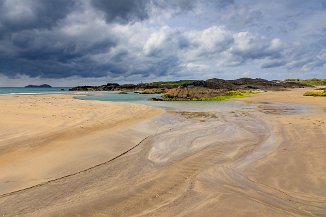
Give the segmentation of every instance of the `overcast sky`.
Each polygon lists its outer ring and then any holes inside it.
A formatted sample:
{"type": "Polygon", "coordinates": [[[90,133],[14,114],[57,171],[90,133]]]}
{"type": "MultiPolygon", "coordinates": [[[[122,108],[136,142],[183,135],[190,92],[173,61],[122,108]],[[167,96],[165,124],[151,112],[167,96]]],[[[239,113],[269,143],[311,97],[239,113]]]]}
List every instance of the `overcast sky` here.
{"type": "Polygon", "coordinates": [[[198,79],[219,78],[230,79],[242,77],[257,77],[270,79],[326,77],[326,0],[119,0],[0,0],[0,86],[19,86],[31,83],[35,84],[46,83],[57,86],[70,86],[86,84],[92,85],[110,82],[133,83],[157,80],[198,79]]]}

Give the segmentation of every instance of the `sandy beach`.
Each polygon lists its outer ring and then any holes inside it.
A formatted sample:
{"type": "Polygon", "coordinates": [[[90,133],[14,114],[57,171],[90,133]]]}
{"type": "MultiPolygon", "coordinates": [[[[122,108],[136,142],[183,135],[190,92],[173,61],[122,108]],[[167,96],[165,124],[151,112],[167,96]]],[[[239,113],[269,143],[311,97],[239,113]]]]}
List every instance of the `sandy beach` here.
{"type": "Polygon", "coordinates": [[[1,185],[0,194],[3,194],[25,188],[79,171],[112,158],[138,144],[143,138],[152,133],[151,129],[137,130],[138,124],[162,112],[160,109],[151,108],[147,106],[123,103],[119,103],[75,100],[72,96],[62,95],[17,95],[13,96],[0,96],[1,109],[0,126],[0,179],[1,185]]]}
{"type": "Polygon", "coordinates": [[[0,96],[0,216],[214,216],[326,216],[326,98],[301,96],[308,89],[294,89],[290,91],[265,92],[231,102],[226,110],[216,104],[216,109],[199,109],[190,111],[168,110],[137,104],[77,100],[68,95],[38,95],[0,96]]]}

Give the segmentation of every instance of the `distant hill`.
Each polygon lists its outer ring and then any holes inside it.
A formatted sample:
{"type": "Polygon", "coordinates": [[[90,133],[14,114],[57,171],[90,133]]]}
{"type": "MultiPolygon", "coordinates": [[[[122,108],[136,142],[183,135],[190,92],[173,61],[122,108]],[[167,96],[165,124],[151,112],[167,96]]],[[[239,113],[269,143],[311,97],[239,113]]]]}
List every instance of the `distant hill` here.
{"type": "Polygon", "coordinates": [[[28,85],[24,87],[26,88],[49,88],[53,87],[47,84],[43,84],[41,85],[28,85]]]}

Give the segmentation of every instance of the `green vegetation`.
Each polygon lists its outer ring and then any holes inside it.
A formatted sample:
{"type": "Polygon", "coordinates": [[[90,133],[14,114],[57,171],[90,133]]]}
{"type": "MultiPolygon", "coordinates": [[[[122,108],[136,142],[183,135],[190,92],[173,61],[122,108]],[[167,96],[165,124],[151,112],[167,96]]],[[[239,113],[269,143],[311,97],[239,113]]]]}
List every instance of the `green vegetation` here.
{"type": "Polygon", "coordinates": [[[210,97],[192,98],[191,101],[219,101],[226,100],[234,98],[241,98],[249,96],[249,95],[258,93],[258,91],[248,90],[234,90],[232,91],[228,91],[221,95],[210,97]]]}
{"type": "Polygon", "coordinates": [[[192,97],[191,101],[221,101],[230,99],[235,98],[242,98],[245,96],[237,95],[221,95],[219,96],[209,97],[193,98],[192,97]]]}
{"type": "Polygon", "coordinates": [[[314,78],[310,79],[306,79],[302,80],[298,79],[287,79],[284,81],[288,82],[292,82],[308,85],[313,86],[317,86],[326,85],[326,79],[319,79],[314,78]]]}
{"type": "Polygon", "coordinates": [[[326,97],[326,91],[324,90],[312,90],[310,91],[306,91],[308,92],[304,93],[304,96],[321,96],[326,97]]]}
{"type": "Polygon", "coordinates": [[[219,101],[231,99],[236,98],[241,98],[249,96],[249,95],[258,93],[260,91],[252,90],[234,90],[232,91],[228,91],[223,94],[224,95],[219,95],[210,97],[190,98],[173,98],[163,97],[162,100],[165,101],[219,101]]]}
{"type": "Polygon", "coordinates": [[[181,80],[177,81],[169,81],[161,82],[163,81],[157,82],[152,82],[151,84],[155,85],[164,86],[182,86],[189,85],[194,84],[192,83],[196,80],[181,80]]]}

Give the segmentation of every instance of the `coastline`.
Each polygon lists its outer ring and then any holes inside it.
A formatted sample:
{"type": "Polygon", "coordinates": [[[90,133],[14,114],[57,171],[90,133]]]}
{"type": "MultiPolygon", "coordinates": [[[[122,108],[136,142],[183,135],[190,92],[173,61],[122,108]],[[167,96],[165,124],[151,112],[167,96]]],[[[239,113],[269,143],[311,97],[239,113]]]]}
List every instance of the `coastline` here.
{"type": "MultiPolygon", "coordinates": [[[[301,88],[290,91],[267,92],[253,95],[247,98],[235,99],[242,105],[228,109],[217,107],[215,111],[205,109],[191,112],[175,111],[168,111],[136,104],[87,101],[77,100],[63,95],[26,97],[34,98],[36,105],[41,104],[53,97],[52,103],[73,104],[82,110],[70,117],[81,120],[72,127],[69,118],[57,125],[67,127],[64,134],[52,134],[56,138],[39,153],[37,147],[26,145],[26,140],[18,144],[16,138],[0,149],[11,152],[8,146],[13,146],[23,153],[7,159],[11,163],[23,156],[37,157],[57,148],[74,156],[61,157],[51,161],[47,155],[42,166],[49,162],[55,164],[61,161],[66,163],[57,165],[57,170],[67,174],[91,164],[98,166],[40,186],[0,197],[0,214],[7,216],[21,215],[26,216],[113,216],[211,216],[218,213],[222,216],[321,216],[326,214],[326,209],[323,205],[326,197],[325,148],[323,142],[326,138],[325,99],[305,97],[301,98],[301,88]],[[101,114],[108,114],[108,124],[104,128],[89,123],[103,121],[101,114]],[[106,145],[104,141],[117,141],[116,145],[106,145]],[[108,113],[107,109],[95,110],[95,107],[114,108],[108,113]],[[295,107],[299,104],[311,105],[303,109],[295,107]],[[115,160],[102,164],[108,160],[110,155],[115,160]],[[132,149],[126,153],[122,149],[121,145],[127,150],[132,149]],[[125,120],[116,117],[126,115],[125,120]],[[88,119],[88,124],[81,128],[81,123],[87,123],[88,119]],[[28,155],[29,151],[36,155],[28,155]],[[71,168],[72,164],[79,168],[71,168]],[[84,154],[78,152],[84,150],[84,154]]],[[[47,126],[41,122],[45,131],[54,128],[53,124],[47,126]]],[[[25,137],[40,127],[35,126],[27,131],[25,137]]],[[[10,126],[1,122],[3,129],[10,126]]],[[[25,170],[31,169],[31,165],[26,165],[25,170]]],[[[6,175],[10,174],[12,170],[7,169],[6,175]]],[[[23,100],[29,106],[30,101],[23,100]]],[[[35,133],[35,138],[41,135],[35,133]]],[[[22,178],[16,176],[17,181],[22,178]]]]}

